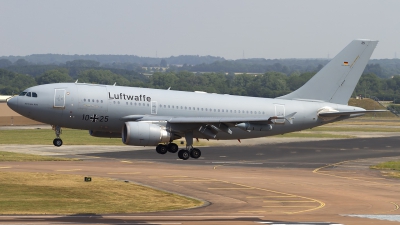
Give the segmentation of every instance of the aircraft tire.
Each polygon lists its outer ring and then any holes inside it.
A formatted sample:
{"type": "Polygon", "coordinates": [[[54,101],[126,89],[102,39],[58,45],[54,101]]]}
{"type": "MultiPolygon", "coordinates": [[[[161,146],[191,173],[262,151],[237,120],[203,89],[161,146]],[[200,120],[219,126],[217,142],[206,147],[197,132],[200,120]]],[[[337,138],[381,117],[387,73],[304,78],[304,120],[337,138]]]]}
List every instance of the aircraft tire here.
{"type": "Polygon", "coordinates": [[[190,154],[188,150],[187,150],[181,149],[183,150],[179,150],[178,155],[179,158],[183,160],[186,160],[190,158],[190,154]]]}
{"type": "Polygon", "coordinates": [[[54,146],[58,147],[62,146],[63,142],[60,138],[55,138],[53,141],[54,146]]]}
{"type": "Polygon", "coordinates": [[[195,148],[193,148],[190,152],[190,157],[197,159],[201,156],[201,151],[199,149],[195,148]]]}
{"type": "Polygon", "coordinates": [[[156,152],[160,154],[165,154],[169,151],[168,150],[166,145],[159,144],[156,148],[156,152]]]}
{"type": "Polygon", "coordinates": [[[179,149],[177,144],[173,143],[169,143],[167,146],[168,151],[172,153],[176,153],[179,149]]]}

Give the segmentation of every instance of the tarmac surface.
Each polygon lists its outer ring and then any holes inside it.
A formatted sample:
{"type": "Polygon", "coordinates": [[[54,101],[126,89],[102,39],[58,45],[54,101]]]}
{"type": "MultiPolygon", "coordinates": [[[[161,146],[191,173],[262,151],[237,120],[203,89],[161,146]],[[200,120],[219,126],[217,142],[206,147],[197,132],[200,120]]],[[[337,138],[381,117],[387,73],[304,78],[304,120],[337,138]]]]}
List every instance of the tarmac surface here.
{"type": "Polygon", "coordinates": [[[51,146],[0,145],[0,150],[50,155],[59,155],[84,159],[76,162],[1,162],[0,171],[22,171],[79,174],[83,176],[92,176],[111,177],[122,181],[133,182],[200,199],[205,202],[203,207],[178,211],[113,215],[71,215],[67,216],[53,215],[18,215],[0,216],[0,224],[224,224],[398,224],[400,211],[400,180],[387,177],[379,171],[369,169],[370,165],[391,160],[400,160],[400,135],[390,137],[343,139],[297,142],[292,140],[287,143],[283,140],[269,144],[202,147],[202,157],[198,159],[181,160],[177,159],[177,154],[168,153],[164,155],[157,154],[153,148],[148,148],[125,146],[63,146],[59,148],[51,146]]]}

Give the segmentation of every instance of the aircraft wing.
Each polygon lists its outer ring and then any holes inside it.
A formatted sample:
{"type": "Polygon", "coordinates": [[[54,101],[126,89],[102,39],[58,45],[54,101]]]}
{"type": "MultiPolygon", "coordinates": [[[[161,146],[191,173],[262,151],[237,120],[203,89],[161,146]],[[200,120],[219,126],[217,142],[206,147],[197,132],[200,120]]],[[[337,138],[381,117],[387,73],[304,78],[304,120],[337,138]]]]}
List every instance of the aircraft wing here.
{"type": "Polygon", "coordinates": [[[164,116],[142,115],[132,115],[126,116],[121,118],[121,120],[126,121],[166,121],[170,123],[231,123],[252,122],[256,122],[275,123],[271,121],[277,119],[284,119],[291,124],[293,123],[294,116],[297,112],[292,113],[286,116],[282,116],[260,117],[184,117],[164,116]]]}
{"type": "Polygon", "coordinates": [[[334,117],[350,115],[356,114],[360,114],[376,112],[385,112],[389,110],[363,110],[361,111],[349,111],[331,112],[323,112],[318,114],[319,116],[324,117],[334,117]]]}

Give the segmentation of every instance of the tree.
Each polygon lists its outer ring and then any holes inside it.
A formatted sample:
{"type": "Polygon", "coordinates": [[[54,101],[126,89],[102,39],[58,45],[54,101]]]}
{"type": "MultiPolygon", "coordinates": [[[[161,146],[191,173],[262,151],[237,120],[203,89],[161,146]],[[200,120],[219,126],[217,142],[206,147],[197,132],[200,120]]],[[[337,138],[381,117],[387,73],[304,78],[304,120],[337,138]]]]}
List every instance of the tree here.
{"type": "Polygon", "coordinates": [[[28,66],[29,64],[29,62],[24,59],[18,59],[14,64],[17,66],[28,66]]]}
{"type": "Polygon", "coordinates": [[[66,64],[67,67],[99,67],[101,63],[93,60],[84,60],[80,59],[80,60],[67,61],[66,64]]]}
{"type": "Polygon", "coordinates": [[[70,82],[74,80],[68,75],[68,70],[64,68],[63,69],[51,70],[47,71],[42,75],[36,78],[37,83],[40,84],[57,83],[70,82]]]}
{"type": "Polygon", "coordinates": [[[162,59],[160,63],[160,67],[167,67],[168,65],[166,60],[164,59],[162,59]]]}
{"type": "Polygon", "coordinates": [[[0,69],[0,94],[4,94],[9,95],[18,93],[27,88],[36,85],[34,78],[28,75],[24,75],[5,70],[4,69],[0,69]]]}
{"type": "Polygon", "coordinates": [[[8,67],[12,65],[12,62],[10,60],[6,59],[0,59],[0,68],[4,68],[8,67]]]}
{"type": "Polygon", "coordinates": [[[129,80],[122,76],[111,72],[110,70],[103,70],[91,69],[89,70],[85,70],[79,73],[78,78],[80,82],[92,83],[99,84],[106,84],[111,85],[115,83],[116,83],[121,86],[129,86],[130,84],[129,80]]]}

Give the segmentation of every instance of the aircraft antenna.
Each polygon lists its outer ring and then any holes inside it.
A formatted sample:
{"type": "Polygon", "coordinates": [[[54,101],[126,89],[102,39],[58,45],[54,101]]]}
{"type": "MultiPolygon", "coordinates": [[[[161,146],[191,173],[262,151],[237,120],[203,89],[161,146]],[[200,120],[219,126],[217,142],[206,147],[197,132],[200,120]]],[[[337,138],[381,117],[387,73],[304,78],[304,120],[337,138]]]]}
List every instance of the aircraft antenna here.
{"type": "Polygon", "coordinates": [[[116,81],[113,85],[114,87],[116,85],[116,81]]]}
{"type": "Polygon", "coordinates": [[[166,90],[170,90],[172,88],[170,87],[166,90]]]}
{"type": "Polygon", "coordinates": [[[74,82],[77,83],[78,83],[78,79],[74,82]]]}

